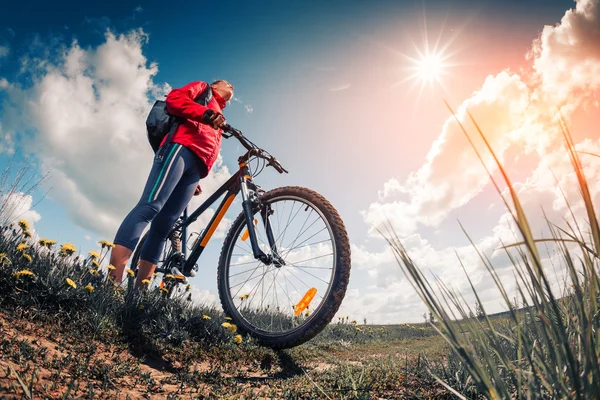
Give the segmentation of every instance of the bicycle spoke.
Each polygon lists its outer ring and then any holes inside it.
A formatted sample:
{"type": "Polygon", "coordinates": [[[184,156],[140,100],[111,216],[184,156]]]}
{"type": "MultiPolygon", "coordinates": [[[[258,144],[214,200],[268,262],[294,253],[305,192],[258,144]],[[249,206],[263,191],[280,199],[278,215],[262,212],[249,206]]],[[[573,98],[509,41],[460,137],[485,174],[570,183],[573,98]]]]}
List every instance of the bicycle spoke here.
{"type": "MultiPolygon", "coordinates": [[[[283,288],[279,282],[277,282],[282,290],[284,294],[285,294],[291,305],[295,304],[294,303],[289,296],[288,292],[283,288]]],[[[282,274],[284,277],[285,279],[285,276],[286,275],[282,274]]]]}
{"type": "Polygon", "coordinates": [[[298,261],[297,261],[294,263],[288,262],[290,264],[295,265],[295,263],[299,263],[302,262],[313,260],[325,257],[331,255],[333,255],[333,251],[332,253],[330,253],[323,255],[310,258],[298,261]]]}
{"type": "Polygon", "coordinates": [[[306,266],[300,266],[292,264],[287,264],[290,266],[297,268],[301,268],[318,269],[326,269],[330,270],[334,268],[332,267],[328,267],[330,268],[324,267],[306,266]]]}
{"type": "MultiPolygon", "coordinates": [[[[293,270],[289,270],[291,276],[295,277],[300,282],[309,289],[311,289],[311,287],[302,280],[294,273],[293,274],[293,270]]],[[[315,295],[321,297],[321,299],[325,298],[318,292],[315,295]]],[[[303,292],[299,291],[297,292],[301,293],[303,292]]],[[[292,283],[291,281],[290,279],[290,283],[292,283]]]]}
{"type": "MultiPolygon", "coordinates": [[[[300,268],[300,271],[305,272],[305,273],[310,275],[326,284],[327,285],[329,285],[329,282],[326,281],[309,272],[304,270],[300,268]]],[[[292,264],[290,265],[294,266],[296,265],[292,264]]]]}
{"type": "MultiPolygon", "coordinates": [[[[253,288],[249,293],[253,293],[251,292],[261,284],[261,282],[264,282],[264,277],[268,271],[267,271],[265,272],[264,272],[261,279],[253,288]]],[[[254,297],[258,291],[258,289],[252,296],[252,298],[250,302],[251,304],[254,297]]],[[[264,266],[263,267],[264,269],[264,266]]],[[[264,283],[263,284],[264,286],[264,283]]]]}
{"type": "MultiPolygon", "coordinates": [[[[324,230],[328,228],[325,225],[325,227],[313,235],[306,239],[295,247],[290,248],[283,257],[287,256],[290,252],[298,248],[305,247],[300,245],[302,245],[302,244],[318,234],[324,230]]],[[[327,239],[322,241],[313,243],[314,244],[316,244],[324,242],[331,241],[331,239],[327,239]]]]}
{"type": "MultiPolygon", "coordinates": [[[[241,283],[231,286],[230,289],[232,289],[241,285],[243,285],[248,282],[252,280],[256,279],[260,277],[260,275],[258,275],[254,277],[252,277],[253,273],[247,280],[241,283]]],[[[235,297],[239,291],[238,292],[232,297],[235,297]]]]}
{"type": "MultiPolygon", "coordinates": [[[[281,232],[281,227],[280,229],[281,223],[281,216],[283,213],[283,209],[281,213],[278,213],[278,222],[277,227],[278,227],[277,237],[278,239],[281,232]]],[[[287,200],[283,202],[284,205],[284,207],[287,202],[287,200]]]]}
{"type": "MultiPolygon", "coordinates": [[[[229,276],[231,277],[229,278],[236,276],[246,273],[250,272],[251,270],[245,270],[247,271],[243,271],[229,276]]],[[[258,265],[256,268],[252,269],[253,270],[252,271],[257,269],[261,267],[261,265],[258,265]]],[[[261,263],[259,262],[258,262],[259,264],[261,263]]]]}
{"type": "MultiPolygon", "coordinates": [[[[310,212],[307,216],[303,224],[299,230],[301,233],[297,236],[296,237],[290,246],[284,246],[287,247],[293,247],[295,243],[299,238],[299,237],[303,235],[304,231],[303,230],[306,223],[312,214],[314,210],[313,211],[312,207],[310,212]]],[[[320,219],[318,215],[317,218],[317,219],[311,223],[307,229],[311,229],[310,228],[314,223],[320,219]]]]}
{"type": "Polygon", "coordinates": [[[235,293],[231,300],[246,292],[240,302],[236,301],[235,306],[246,321],[252,326],[270,333],[285,332],[303,325],[309,319],[303,309],[299,315],[295,315],[295,307],[311,289],[318,289],[305,312],[320,310],[328,292],[335,267],[334,260],[318,260],[334,256],[335,248],[331,231],[319,209],[300,199],[294,197],[268,202],[266,220],[260,211],[253,216],[261,222],[249,228],[245,223],[238,225],[237,235],[230,249],[229,259],[231,263],[228,267],[229,295],[235,293]],[[260,249],[267,254],[272,254],[273,250],[268,241],[269,234],[273,234],[274,245],[278,250],[279,256],[287,263],[282,266],[267,265],[255,259],[250,240],[244,240],[245,244],[239,243],[246,229],[253,229],[260,249]],[[267,233],[266,226],[270,226],[271,232],[267,233]]]}
{"type": "Polygon", "coordinates": [[[250,264],[255,262],[258,260],[254,260],[250,261],[236,264],[230,264],[230,268],[231,267],[237,266],[250,264]]]}
{"type": "MultiPolygon", "coordinates": [[[[280,243],[283,243],[284,237],[285,239],[285,234],[287,231],[287,229],[296,217],[299,212],[302,208],[302,206],[300,206],[294,215],[294,217],[290,220],[291,213],[290,211],[290,216],[288,217],[288,221],[286,226],[284,230],[283,231],[283,236],[280,243]]],[[[275,241],[278,243],[279,243],[279,238],[275,241]]],[[[293,207],[292,205],[292,211],[293,209],[294,205],[293,207]]]]}
{"type": "MultiPolygon", "coordinates": [[[[270,293],[270,289],[274,284],[275,280],[273,280],[273,281],[269,286],[267,290],[267,294],[263,296],[262,295],[261,308],[264,303],[264,300],[267,295],[268,297],[269,291],[270,293]]],[[[280,270],[278,269],[277,273],[279,273],[280,270]]],[[[271,271],[272,273],[272,270],[271,271]]]]}
{"type": "MultiPolygon", "coordinates": [[[[304,247],[320,244],[320,243],[331,242],[331,239],[325,239],[317,242],[313,242],[308,244],[302,245],[302,243],[301,243],[293,248],[289,249],[287,249],[288,253],[294,250],[304,247]]],[[[326,229],[325,227],[324,229],[326,229]]]]}

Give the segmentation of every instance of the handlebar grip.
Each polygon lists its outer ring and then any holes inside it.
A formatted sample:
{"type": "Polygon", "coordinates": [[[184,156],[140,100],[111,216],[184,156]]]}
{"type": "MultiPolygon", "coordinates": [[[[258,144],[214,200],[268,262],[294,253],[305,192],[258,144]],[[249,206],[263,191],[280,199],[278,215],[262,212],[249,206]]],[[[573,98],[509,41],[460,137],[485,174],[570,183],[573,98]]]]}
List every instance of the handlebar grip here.
{"type": "Polygon", "coordinates": [[[222,129],[227,132],[230,133],[237,135],[242,135],[242,132],[239,130],[234,128],[228,124],[226,124],[222,126],[222,129]]]}

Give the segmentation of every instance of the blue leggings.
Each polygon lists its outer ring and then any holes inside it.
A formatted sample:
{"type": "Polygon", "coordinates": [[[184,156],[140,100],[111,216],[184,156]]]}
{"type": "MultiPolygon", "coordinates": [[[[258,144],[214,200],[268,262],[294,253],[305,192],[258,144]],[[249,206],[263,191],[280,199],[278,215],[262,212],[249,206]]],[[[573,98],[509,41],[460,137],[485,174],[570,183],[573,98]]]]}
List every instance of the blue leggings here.
{"type": "Polygon", "coordinates": [[[144,229],[151,222],[150,230],[141,250],[141,259],[156,264],[163,250],[167,235],[193,196],[201,176],[205,176],[206,166],[192,151],[178,143],[167,143],[161,147],[155,156],[153,164],[141,198],[137,204],[125,218],[115,236],[114,243],[121,245],[133,251],[137,245],[144,229]]]}

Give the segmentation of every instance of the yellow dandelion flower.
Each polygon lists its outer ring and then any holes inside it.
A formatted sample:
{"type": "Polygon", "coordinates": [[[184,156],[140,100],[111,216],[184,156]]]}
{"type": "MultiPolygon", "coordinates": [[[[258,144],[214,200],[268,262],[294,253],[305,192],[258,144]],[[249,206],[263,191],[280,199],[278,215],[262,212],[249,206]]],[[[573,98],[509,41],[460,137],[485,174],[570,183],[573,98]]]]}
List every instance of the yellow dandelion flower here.
{"type": "Polygon", "coordinates": [[[25,269],[23,270],[21,270],[13,274],[13,277],[18,278],[20,278],[24,276],[35,276],[35,275],[32,271],[25,269]]]}
{"type": "Polygon", "coordinates": [[[29,248],[30,247],[26,244],[20,243],[22,244],[17,245],[16,250],[19,251],[23,251],[29,248]]]}
{"type": "Polygon", "coordinates": [[[91,275],[95,275],[98,276],[99,274],[98,270],[94,269],[90,269],[89,272],[91,275]]]}
{"type": "Polygon", "coordinates": [[[60,251],[68,255],[70,255],[76,252],[77,251],[75,247],[72,243],[66,243],[62,245],[60,251]]]}
{"type": "Polygon", "coordinates": [[[231,324],[231,323],[226,322],[221,324],[222,326],[232,332],[235,332],[237,330],[237,326],[235,324],[231,324]]]}
{"type": "Polygon", "coordinates": [[[112,270],[111,271],[116,269],[116,267],[111,264],[110,263],[107,267],[108,270],[112,270]]]}
{"type": "Polygon", "coordinates": [[[76,288],[77,286],[75,282],[71,279],[70,278],[66,278],[66,283],[73,288],[76,288]]]}
{"type": "Polygon", "coordinates": [[[166,274],[164,277],[164,279],[175,279],[175,276],[171,274],[166,274]]]}
{"type": "Polygon", "coordinates": [[[28,238],[31,238],[32,235],[31,234],[29,231],[25,230],[24,232],[23,230],[23,235],[28,238]]]}
{"type": "Polygon", "coordinates": [[[29,229],[29,225],[28,221],[22,219],[18,221],[18,224],[23,231],[25,231],[29,229]]]}
{"type": "Polygon", "coordinates": [[[142,284],[146,285],[150,285],[150,280],[148,279],[144,279],[143,281],[142,279],[142,284]]]}
{"type": "Polygon", "coordinates": [[[167,288],[163,287],[164,288],[159,289],[166,294],[170,293],[169,292],[167,288]]]}
{"type": "Polygon", "coordinates": [[[24,257],[30,264],[32,261],[32,257],[28,254],[22,254],[23,259],[24,257]]]}
{"type": "Polygon", "coordinates": [[[93,251],[89,251],[88,253],[91,257],[92,259],[96,259],[100,257],[99,253],[95,251],[91,250],[93,251]]]}
{"type": "Polygon", "coordinates": [[[139,307],[140,310],[144,310],[145,307],[142,303],[139,307]]]}
{"type": "Polygon", "coordinates": [[[226,321],[230,321],[233,319],[230,317],[226,316],[225,319],[226,321]]]}
{"type": "Polygon", "coordinates": [[[55,242],[57,241],[47,239],[45,245],[49,248],[57,243],[55,242]]]}
{"type": "Polygon", "coordinates": [[[211,318],[211,317],[205,314],[204,315],[203,313],[202,318],[206,320],[210,320],[211,318]]]}
{"type": "Polygon", "coordinates": [[[102,240],[98,242],[101,246],[103,249],[107,247],[109,248],[113,248],[116,246],[112,243],[104,240],[102,240]]]}
{"type": "Polygon", "coordinates": [[[159,274],[155,272],[154,274],[153,272],[153,277],[157,277],[158,275],[159,274]]]}
{"type": "Polygon", "coordinates": [[[92,260],[92,264],[97,267],[99,268],[100,267],[100,263],[96,260],[92,260]]]}
{"type": "Polygon", "coordinates": [[[89,292],[90,293],[94,291],[94,287],[90,284],[89,283],[86,287],[85,285],[85,290],[89,292]]]}
{"type": "Polygon", "coordinates": [[[133,270],[131,269],[126,269],[126,273],[131,277],[135,277],[133,276],[135,275],[133,270]]]}
{"type": "Polygon", "coordinates": [[[234,341],[237,343],[241,343],[242,341],[242,336],[239,334],[234,337],[234,341]]]}
{"type": "Polygon", "coordinates": [[[43,247],[44,246],[46,246],[46,239],[43,238],[38,240],[38,244],[43,247]]]}

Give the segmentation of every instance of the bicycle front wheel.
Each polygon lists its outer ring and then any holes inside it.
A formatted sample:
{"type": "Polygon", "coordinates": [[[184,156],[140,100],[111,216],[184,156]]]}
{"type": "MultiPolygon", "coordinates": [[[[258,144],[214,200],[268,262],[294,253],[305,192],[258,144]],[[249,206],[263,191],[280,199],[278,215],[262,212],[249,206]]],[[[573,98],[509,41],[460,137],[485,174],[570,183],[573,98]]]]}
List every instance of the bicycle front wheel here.
{"type": "Polygon", "coordinates": [[[350,271],[350,245],[345,227],[337,211],[323,196],[307,188],[288,186],[269,191],[261,197],[261,203],[267,213],[261,213],[257,205],[254,211],[254,227],[259,245],[265,254],[271,254],[264,215],[268,214],[269,223],[279,256],[283,259],[283,265],[267,265],[254,258],[243,211],[235,220],[224,242],[219,261],[218,273],[219,295],[224,311],[236,323],[238,330],[254,337],[263,344],[278,349],[294,347],[309,340],[319,333],[331,321],[341,304],[348,284],[350,271]]]}

